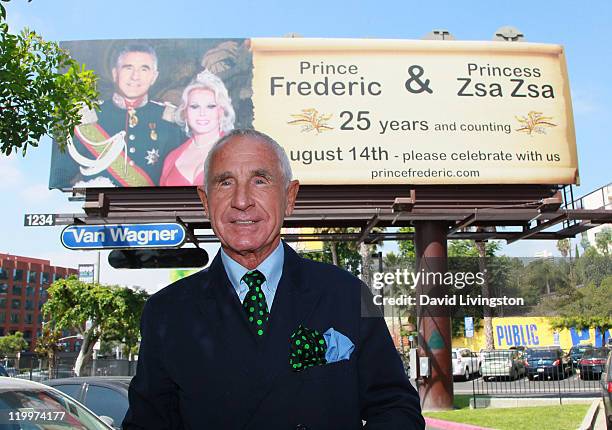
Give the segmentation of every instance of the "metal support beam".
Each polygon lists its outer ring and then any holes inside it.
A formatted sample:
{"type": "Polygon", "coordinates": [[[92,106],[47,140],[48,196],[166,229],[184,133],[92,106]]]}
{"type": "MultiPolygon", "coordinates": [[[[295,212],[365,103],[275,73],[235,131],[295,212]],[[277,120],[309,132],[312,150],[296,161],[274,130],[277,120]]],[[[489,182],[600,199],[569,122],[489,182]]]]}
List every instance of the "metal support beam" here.
{"type": "Polygon", "coordinates": [[[561,191],[557,191],[554,196],[547,198],[542,199],[542,203],[538,209],[542,212],[555,212],[560,208],[563,203],[563,199],[561,191]]]}
{"type": "Polygon", "coordinates": [[[368,236],[373,228],[378,224],[379,220],[378,214],[375,214],[370,220],[366,226],[366,227],[362,229],[361,233],[357,242],[358,245],[362,243],[368,236]]]}
{"type": "Polygon", "coordinates": [[[559,223],[568,218],[566,212],[564,214],[539,224],[535,227],[525,231],[514,238],[507,241],[507,245],[513,243],[519,240],[528,238],[543,230],[559,223]]]}
{"type": "Polygon", "coordinates": [[[395,198],[392,207],[393,212],[411,212],[414,207],[416,203],[416,190],[412,189],[410,191],[410,197],[399,197],[395,198]]]}
{"type": "Polygon", "coordinates": [[[183,226],[185,230],[187,235],[191,241],[198,248],[200,248],[198,239],[195,235],[193,230],[178,216],[176,216],[176,222],[183,226]]]}
{"type": "Polygon", "coordinates": [[[103,192],[99,192],[96,201],[86,201],[83,205],[83,209],[88,216],[96,215],[102,217],[107,217],[109,213],[110,203],[108,196],[103,192]]]}
{"type": "Polygon", "coordinates": [[[469,226],[475,222],[477,217],[477,209],[475,209],[475,212],[459,222],[447,232],[447,236],[449,236],[469,226]]]}

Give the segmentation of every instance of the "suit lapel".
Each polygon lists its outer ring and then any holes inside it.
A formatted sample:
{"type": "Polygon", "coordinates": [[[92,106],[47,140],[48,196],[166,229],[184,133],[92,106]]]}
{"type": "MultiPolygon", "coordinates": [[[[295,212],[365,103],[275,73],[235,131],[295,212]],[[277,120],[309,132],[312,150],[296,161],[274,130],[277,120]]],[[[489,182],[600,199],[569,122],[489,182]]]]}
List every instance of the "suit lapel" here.
{"type": "Polygon", "coordinates": [[[283,243],[285,255],[283,270],[271,311],[269,331],[263,342],[262,355],[267,359],[273,360],[278,354],[278,348],[282,348],[286,354],[282,356],[288,369],[289,336],[300,324],[304,324],[314,309],[319,298],[321,289],[310,283],[302,273],[300,263],[301,257],[290,247],[283,243]]]}
{"type": "MultiPolygon", "coordinates": [[[[301,257],[289,246],[283,243],[285,254],[282,274],[271,310],[268,333],[264,338],[257,360],[260,390],[257,397],[258,404],[262,402],[274,386],[278,378],[291,372],[289,363],[290,343],[290,335],[301,324],[305,324],[309,316],[314,310],[320,296],[321,289],[309,283],[307,277],[302,272],[301,257]]],[[[252,416],[256,414],[256,409],[252,416]]]]}
{"type": "Polygon", "coordinates": [[[322,289],[309,282],[307,275],[303,273],[303,264],[300,258],[291,247],[283,243],[285,255],[282,274],[271,310],[268,331],[260,342],[249,325],[239,300],[228,278],[219,253],[215,257],[209,269],[208,282],[203,286],[197,285],[199,307],[208,326],[213,328],[210,334],[214,342],[235,355],[240,362],[239,371],[249,378],[256,378],[258,390],[253,393],[252,401],[254,406],[245,417],[245,426],[253,419],[262,402],[273,388],[278,378],[291,372],[289,365],[290,335],[300,324],[306,324],[310,316],[315,309],[322,289]]]}
{"type": "Polygon", "coordinates": [[[257,342],[243,311],[239,300],[228,278],[219,253],[218,253],[211,264],[209,271],[208,284],[196,286],[198,293],[198,303],[208,326],[213,328],[210,333],[216,342],[232,354],[236,354],[241,365],[238,370],[245,374],[250,374],[249,364],[255,357],[257,346],[257,342]]]}

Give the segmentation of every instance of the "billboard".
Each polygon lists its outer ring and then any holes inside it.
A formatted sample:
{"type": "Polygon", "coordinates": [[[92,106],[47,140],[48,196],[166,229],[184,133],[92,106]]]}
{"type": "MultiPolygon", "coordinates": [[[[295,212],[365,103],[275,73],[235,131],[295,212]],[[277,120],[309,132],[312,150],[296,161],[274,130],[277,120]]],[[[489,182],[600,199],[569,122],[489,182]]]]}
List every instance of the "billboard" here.
{"type": "MultiPolygon", "coordinates": [[[[602,333],[599,328],[574,328],[557,330],[553,328],[552,323],[553,318],[543,317],[494,317],[492,323],[494,344],[497,349],[507,349],[512,347],[523,346],[527,348],[534,347],[560,346],[565,350],[577,345],[588,344],[598,347],[604,346],[612,334],[612,330],[608,330],[602,333]]],[[[486,347],[486,340],[484,331],[482,327],[477,330],[472,338],[465,337],[457,337],[453,339],[453,347],[469,346],[476,350],[486,347]]]]}
{"type": "Polygon", "coordinates": [[[296,177],[304,184],[330,185],[335,184],[567,184],[578,182],[577,156],[570,94],[563,48],[557,45],[526,43],[347,39],[257,38],[249,39],[195,39],[79,41],[61,43],[74,58],[98,72],[102,103],[99,112],[83,111],[82,120],[64,154],[54,145],[49,188],[67,189],[90,186],[152,186],[197,185],[203,182],[203,161],[214,141],[236,127],[252,127],[273,136],[287,151],[296,177]]]}

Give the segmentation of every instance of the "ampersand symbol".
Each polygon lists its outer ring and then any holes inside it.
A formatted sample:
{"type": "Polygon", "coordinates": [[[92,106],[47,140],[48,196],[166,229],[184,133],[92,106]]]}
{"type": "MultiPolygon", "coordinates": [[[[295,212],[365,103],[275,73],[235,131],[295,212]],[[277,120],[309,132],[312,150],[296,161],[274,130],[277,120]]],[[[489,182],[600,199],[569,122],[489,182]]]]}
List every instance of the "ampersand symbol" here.
{"type": "Polygon", "coordinates": [[[430,81],[428,78],[423,81],[419,78],[424,75],[424,68],[418,65],[413,65],[408,68],[408,72],[410,77],[405,83],[405,87],[410,93],[417,94],[421,93],[425,91],[431,94],[433,93],[433,90],[429,87],[430,81]],[[417,86],[413,88],[413,82],[417,86]]]}

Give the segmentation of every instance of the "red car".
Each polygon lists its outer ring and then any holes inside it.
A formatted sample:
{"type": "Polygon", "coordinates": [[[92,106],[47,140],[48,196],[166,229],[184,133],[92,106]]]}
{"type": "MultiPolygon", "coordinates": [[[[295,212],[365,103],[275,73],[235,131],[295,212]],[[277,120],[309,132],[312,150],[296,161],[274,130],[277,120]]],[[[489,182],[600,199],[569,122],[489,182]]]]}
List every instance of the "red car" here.
{"type": "Polygon", "coordinates": [[[606,360],[608,356],[609,350],[606,348],[594,348],[585,351],[578,364],[580,371],[580,379],[600,379],[605,367],[606,360]]]}

